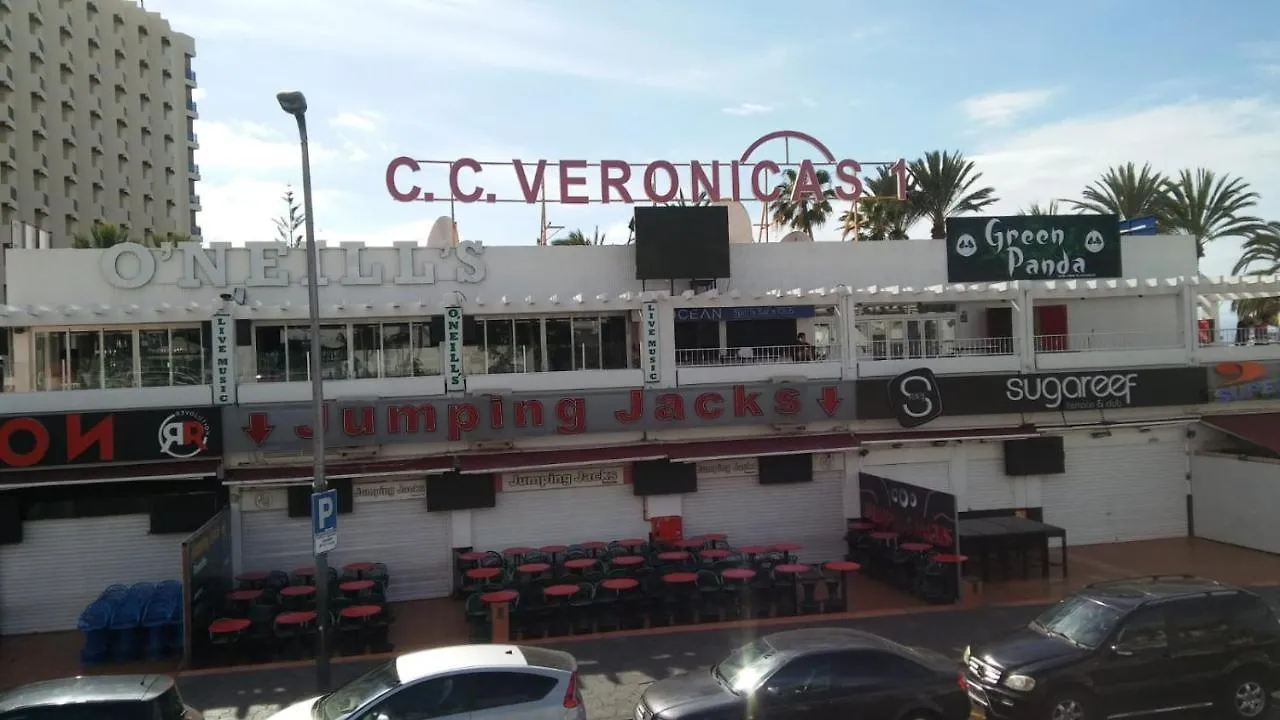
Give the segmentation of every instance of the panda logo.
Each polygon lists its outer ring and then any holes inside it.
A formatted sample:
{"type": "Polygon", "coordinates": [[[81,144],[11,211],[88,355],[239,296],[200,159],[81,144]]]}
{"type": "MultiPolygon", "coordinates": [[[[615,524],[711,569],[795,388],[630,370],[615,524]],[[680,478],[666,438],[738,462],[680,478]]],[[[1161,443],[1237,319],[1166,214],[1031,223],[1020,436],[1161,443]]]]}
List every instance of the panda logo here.
{"type": "Polygon", "coordinates": [[[1106,244],[1101,231],[1093,230],[1087,233],[1084,242],[1084,246],[1087,251],[1091,253],[1097,253],[1103,250],[1106,244]]]}
{"type": "Polygon", "coordinates": [[[965,233],[956,240],[955,251],[961,257],[968,258],[974,255],[978,249],[976,239],[970,234],[965,233]]]}

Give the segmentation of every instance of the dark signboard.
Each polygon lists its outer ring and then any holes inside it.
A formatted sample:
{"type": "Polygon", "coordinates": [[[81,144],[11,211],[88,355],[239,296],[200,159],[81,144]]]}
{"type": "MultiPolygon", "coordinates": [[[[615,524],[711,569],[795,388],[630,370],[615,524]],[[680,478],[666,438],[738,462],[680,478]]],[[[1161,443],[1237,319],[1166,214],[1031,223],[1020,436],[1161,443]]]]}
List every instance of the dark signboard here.
{"type": "Polygon", "coordinates": [[[1231,403],[1256,400],[1280,400],[1280,363],[1240,362],[1230,362],[1215,365],[1208,368],[1208,382],[1212,402],[1221,403],[1231,403]]]}
{"type": "Polygon", "coordinates": [[[209,624],[221,614],[225,595],[232,587],[232,538],[230,508],[224,508],[182,543],[182,574],[184,605],[184,664],[190,668],[194,641],[207,641],[208,634],[206,630],[209,624]]]}
{"type": "MultiPolygon", "coordinates": [[[[363,402],[330,403],[326,409],[326,438],[332,448],[403,443],[481,441],[539,437],[562,437],[592,433],[783,424],[796,425],[825,421],[848,421],[854,418],[853,382],[816,381],[804,383],[765,383],[655,390],[637,388],[555,393],[478,394],[459,397],[400,398],[363,402]]],[[[225,424],[236,429],[228,441],[228,452],[294,452],[310,448],[312,410],[309,402],[226,408],[225,424]]]]}
{"type": "Polygon", "coordinates": [[[675,322],[730,322],[756,320],[791,319],[810,318],[815,315],[815,308],[811,305],[779,305],[777,306],[676,308],[675,313],[675,322]]]}
{"type": "Polygon", "coordinates": [[[169,461],[218,456],[222,454],[221,414],[216,408],[192,408],[73,413],[0,417],[0,469],[40,468],[69,465],[169,461]]]}
{"type": "Polygon", "coordinates": [[[916,427],[925,423],[914,421],[918,416],[932,419],[942,415],[1019,414],[1077,411],[1096,411],[1132,408],[1200,405],[1208,402],[1208,383],[1203,369],[1188,367],[1082,371],[1029,374],[998,374],[926,376],[915,370],[893,379],[866,379],[857,382],[857,418],[862,419],[913,419],[903,427],[916,427]],[[931,403],[934,411],[926,412],[931,403]]]}
{"type": "Polygon", "coordinates": [[[1122,271],[1119,219],[1114,215],[1030,215],[1020,216],[946,218],[948,282],[981,282],[1121,277],[1122,271]]]}
{"type": "Polygon", "coordinates": [[[945,552],[957,551],[958,519],[956,498],[953,494],[932,490],[905,482],[867,473],[859,472],[860,504],[863,519],[891,528],[903,537],[918,538],[945,552]]]}

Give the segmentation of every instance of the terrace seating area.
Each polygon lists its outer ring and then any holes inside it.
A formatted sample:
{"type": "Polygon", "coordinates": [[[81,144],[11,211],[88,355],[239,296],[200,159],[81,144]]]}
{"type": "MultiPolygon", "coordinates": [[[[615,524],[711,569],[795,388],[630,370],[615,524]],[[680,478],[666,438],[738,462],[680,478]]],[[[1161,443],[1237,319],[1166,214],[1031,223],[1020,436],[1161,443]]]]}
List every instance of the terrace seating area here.
{"type": "MultiPolygon", "coordinates": [[[[210,655],[203,664],[228,665],[243,661],[294,660],[315,656],[318,616],[316,608],[317,581],[313,567],[300,567],[288,572],[279,570],[247,572],[236,577],[236,587],[223,596],[220,615],[199,631],[207,633],[210,655]]],[[[384,563],[358,562],[345,565],[341,571],[330,567],[327,580],[335,652],[344,655],[357,655],[369,652],[387,652],[393,649],[388,637],[394,618],[386,599],[386,591],[392,579],[384,563]]]]}
{"type": "Polygon", "coordinates": [[[108,587],[78,616],[77,629],[83,636],[83,645],[80,654],[81,664],[128,663],[143,659],[156,660],[181,656],[184,642],[182,587],[178,581],[170,580],[157,584],[142,582],[130,586],[114,585],[108,587]]]}
{"type": "Polygon", "coordinates": [[[509,608],[509,636],[517,640],[744,619],[844,612],[849,608],[848,575],[860,567],[842,558],[819,564],[799,563],[796,553],[803,549],[799,544],[782,542],[766,546],[734,546],[724,534],[712,534],[669,541],[635,538],[538,547],[517,547],[460,553],[456,558],[469,636],[473,642],[495,641],[493,619],[499,606],[509,608]]]}

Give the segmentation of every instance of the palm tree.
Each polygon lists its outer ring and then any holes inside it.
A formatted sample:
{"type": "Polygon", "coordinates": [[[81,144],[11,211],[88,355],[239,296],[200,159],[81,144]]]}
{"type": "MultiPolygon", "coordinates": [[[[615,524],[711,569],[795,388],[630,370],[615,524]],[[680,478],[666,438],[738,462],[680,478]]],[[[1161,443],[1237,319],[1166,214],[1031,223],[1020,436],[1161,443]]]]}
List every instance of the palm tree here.
{"type": "MultiPolygon", "coordinates": [[[[1270,275],[1280,274],[1280,222],[1271,222],[1264,224],[1260,224],[1249,232],[1247,240],[1242,244],[1242,252],[1233,269],[1233,274],[1270,275]]],[[[1280,298],[1271,297],[1236,300],[1232,304],[1232,310],[1238,315],[1238,324],[1242,326],[1264,322],[1268,325],[1275,325],[1280,314],[1280,298]]]]}
{"type": "Polygon", "coordinates": [[[812,235],[812,231],[823,226],[833,211],[830,200],[836,197],[831,185],[831,178],[827,170],[816,169],[816,177],[821,193],[821,198],[816,198],[809,194],[793,199],[793,191],[797,177],[796,171],[789,169],[783,172],[785,179],[778,187],[780,192],[777,198],[770,203],[769,208],[773,224],[778,227],[789,227],[812,235]]]}
{"type": "Polygon", "coordinates": [[[1051,216],[1060,214],[1059,201],[1053,200],[1042,206],[1038,203],[1033,203],[1022,210],[1017,213],[1022,216],[1051,216]]]}
{"type": "MultiPolygon", "coordinates": [[[[80,249],[105,249],[131,240],[127,226],[95,220],[88,233],[77,234],[73,238],[73,247],[80,249]]],[[[155,246],[145,235],[142,244],[150,246],[155,246]]]]}
{"type": "Polygon", "coordinates": [[[1154,170],[1148,162],[1139,169],[1130,161],[1122,166],[1112,166],[1098,179],[1084,189],[1081,200],[1066,200],[1079,213],[1116,214],[1123,220],[1152,216],[1157,217],[1157,227],[1164,227],[1167,223],[1168,199],[1168,179],[1161,173],[1154,170]]]}
{"type": "MultiPolygon", "coordinates": [[[[898,200],[897,179],[888,166],[879,166],[876,176],[863,178],[863,187],[866,194],[857,201],[857,207],[844,212],[840,216],[842,239],[853,239],[867,241],[904,240],[909,238],[909,229],[920,217],[916,203],[898,200]]],[[[914,184],[908,184],[908,198],[914,197],[915,189],[914,184]]]]}
{"type": "Polygon", "coordinates": [[[1168,202],[1167,211],[1168,227],[1174,231],[1196,237],[1197,256],[1203,258],[1206,244],[1222,237],[1248,237],[1263,224],[1262,219],[1246,214],[1255,208],[1260,197],[1242,178],[1226,175],[1219,176],[1211,170],[1200,168],[1193,171],[1186,169],[1180,171],[1177,180],[1169,183],[1167,189],[1168,202]]]}
{"type": "Polygon", "coordinates": [[[945,222],[948,217],[968,213],[978,212],[996,202],[995,189],[988,186],[976,187],[983,175],[975,170],[973,162],[967,160],[961,152],[929,151],[923,158],[910,162],[909,169],[918,188],[908,201],[915,206],[920,218],[928,219],[931,225],[931,238],[943,240],[946,236],[945,222]]]}
{"type": "Polygon", "coordinates": [[[601,245],[605,244],[605,235],[601,235],[597,226],[592,237],[586,236],[582,230],[578,229],[570,232],[567,237],[552,240],[550,244],[558,246],[578,246],[601,245]]]}
{"type": "Polygon", "coordinates": [[[149,247],[158,247],[165,244],[176,244],[189,242],[193,241],[190,235],[171,231],[160,234],[157,234],[147,229],[144,233],[144,240],[142,244],[149,247]]]}

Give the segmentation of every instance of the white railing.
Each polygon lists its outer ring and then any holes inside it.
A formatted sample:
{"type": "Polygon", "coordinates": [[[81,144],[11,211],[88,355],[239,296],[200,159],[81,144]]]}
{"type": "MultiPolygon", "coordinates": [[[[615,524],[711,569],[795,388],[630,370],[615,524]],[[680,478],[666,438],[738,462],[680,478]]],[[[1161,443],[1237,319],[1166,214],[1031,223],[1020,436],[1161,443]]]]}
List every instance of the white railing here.
{"type": "Polygon", "coordinates": [[[1006,356],[1015,354],[1018,339],[1010,337],[1004,338],[977,338],[946,340],[879,340],[859,343],[857,347],[857,360],[862,361],[895,360],[925,358],[974,357],[989,356],[1006,356]]]}
{"type": "Polygon", "coordinates": [[[1202,347],[1213,346],[1243,346],[1280,344],[1280,329],[1262,326],[1253,327],[1247,326],[1214,330],[1203,328],[1198,329],[1198,342],[1202,347]]]}
{"type": "Polygon", "coordinates": [[[1129,331],[1123,332],[1079,333],[1067,334],[1035,335],[1034,340],[1034,350],[1039,353],[1052,353],[1152,349],[1174,349],[1183,347],[1183,335],[1176,331],[1129,331]]]}
{"type": "Polygon", "coordinates": [[[835,345],[813,346],[815,345],[794,345],[753,346],[730,348],[696,349],[676,349],[676,365],[686,367],[773,364],[809,363],[840,360],[839,347],[835,345]]]}

